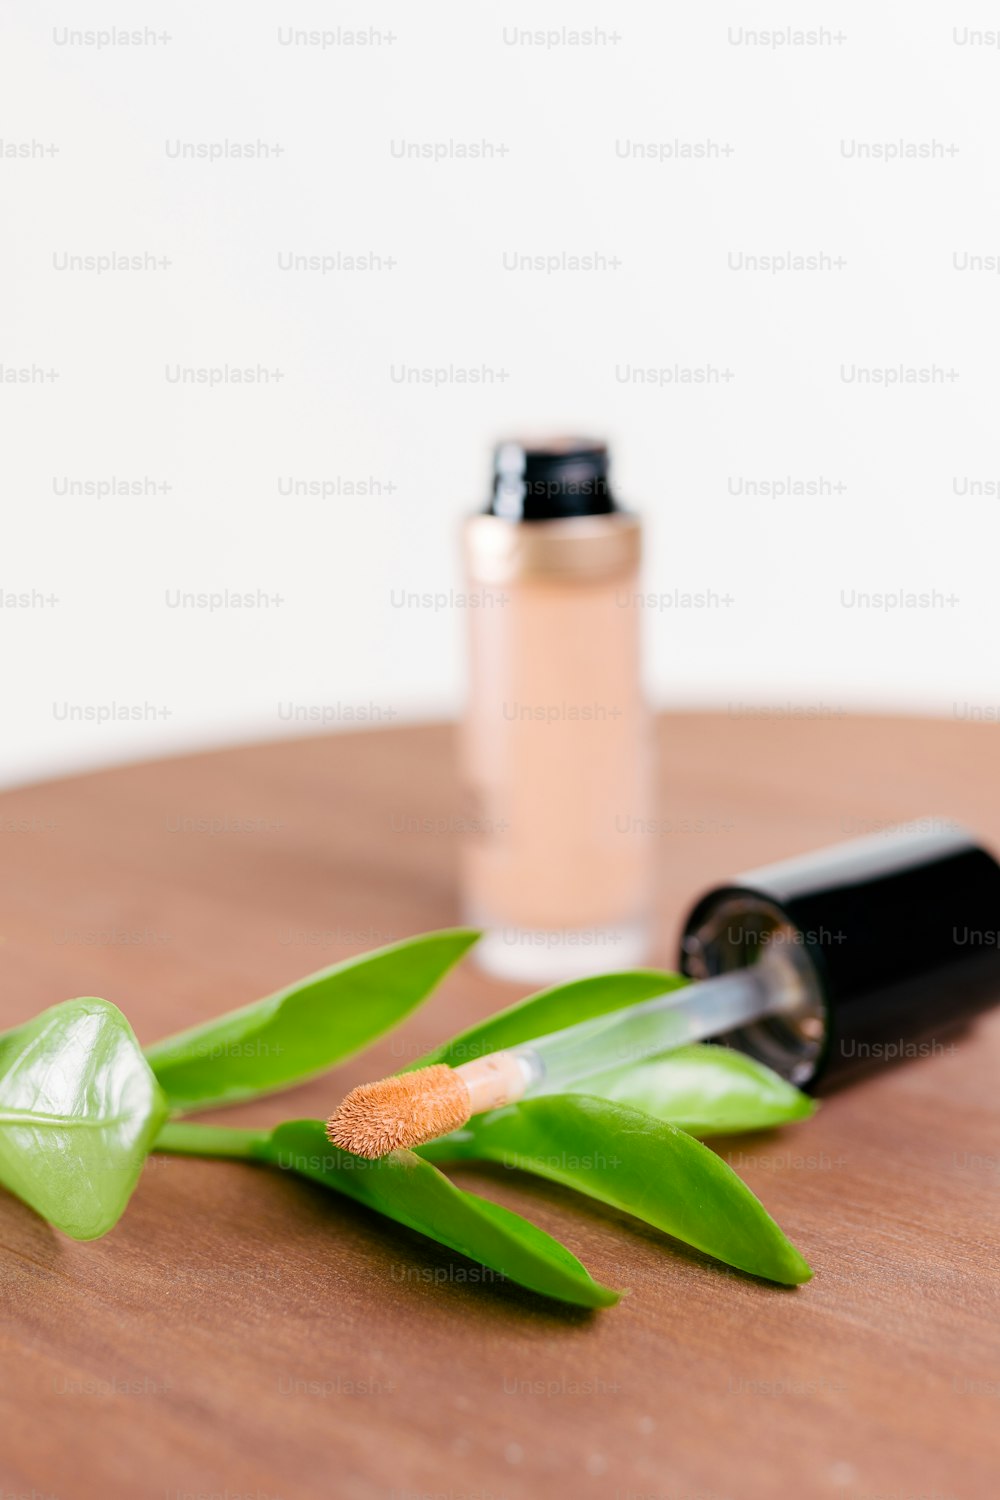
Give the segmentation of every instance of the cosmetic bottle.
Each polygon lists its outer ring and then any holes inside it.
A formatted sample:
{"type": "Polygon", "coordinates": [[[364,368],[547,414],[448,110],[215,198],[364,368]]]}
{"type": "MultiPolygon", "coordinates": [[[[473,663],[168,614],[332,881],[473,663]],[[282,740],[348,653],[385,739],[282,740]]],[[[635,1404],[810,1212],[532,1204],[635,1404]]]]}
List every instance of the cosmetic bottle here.
{"type": "Polygon", "coordinates": [[[461,753],[469,832],[462,851],[465,918],[485,932],[475,951],[479,965],[502,978],[546,982],[637,965],[647,954],[651,898],[649,819],[650,742],[640,678],[639,612],[634,605],[640,558],[640,521],[617,505],[609,484],[607,447],[583,438],[540,442],[506,441],[495,450],[492,494],[487,509],[464,525],[464,554],[469,593],[469,681],[461,753]]]}

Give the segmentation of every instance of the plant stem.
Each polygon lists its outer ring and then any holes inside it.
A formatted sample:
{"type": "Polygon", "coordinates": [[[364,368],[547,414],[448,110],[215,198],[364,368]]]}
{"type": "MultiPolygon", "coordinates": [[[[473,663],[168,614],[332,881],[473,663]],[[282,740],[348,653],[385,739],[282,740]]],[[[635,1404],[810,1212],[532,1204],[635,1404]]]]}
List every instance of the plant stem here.
{"type": "Polygon", "coordinates": [[[262,1159],[270,1132],[265,1130],[243,1129],[170,1121],[162,1128],[153,1146],[153,1151],[184,1155],[249,1159],[262,1159]]]}

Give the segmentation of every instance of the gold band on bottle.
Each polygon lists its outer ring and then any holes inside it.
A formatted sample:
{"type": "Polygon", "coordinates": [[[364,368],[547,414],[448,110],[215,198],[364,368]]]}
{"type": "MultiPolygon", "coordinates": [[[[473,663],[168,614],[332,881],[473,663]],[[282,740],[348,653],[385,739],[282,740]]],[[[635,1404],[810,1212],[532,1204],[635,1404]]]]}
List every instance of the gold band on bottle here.
{"type": "Polygon", "coordinates": [[[533,577],[570,582],[609,579],[632,572],[638,564],[641,547],[641,527],[638,518],[619,511],[602,515],[517,523],[489,514],[473,516],[466,524],[463,538],[468,572],[476,582],[502,586],[533,577]]]}

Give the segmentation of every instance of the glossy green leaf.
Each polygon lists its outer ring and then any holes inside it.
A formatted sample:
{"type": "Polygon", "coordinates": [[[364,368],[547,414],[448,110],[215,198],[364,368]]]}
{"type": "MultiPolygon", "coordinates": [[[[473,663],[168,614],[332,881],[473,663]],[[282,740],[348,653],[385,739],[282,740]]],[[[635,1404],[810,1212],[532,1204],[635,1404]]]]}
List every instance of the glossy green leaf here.
{"type": "Polygon", "coordinates": [[[452,1038],[402,1071],[444,1062],[452,1067],[490,1052],[513,1046],[574,1024],[595,1018],[681,987],[690,981],[678,974],[649,970],[641,970],[601,975],[556,986],[514,1004],[452,1038]]]}
{"type": "Polygon", "coordinates": [[[348,1196],[527,1287],[548,1296],[587,1307],[605,1307],[617,1301],[619,1293],[594,1281],[579,1261],[553,1237],[506,1208],[457,1187],[432,1164],[407,1151],[398,1151],[376,1161],[367,1161],[338,1150],[328,1142],[322,1122],[304,1120],[279,1126],[271,1136],[268,1159],[348,1196]]]}
{"type": "Polygon", "coordinates": [[[630,1105],[699,1137],[763,1129],[809,1117],[815,1111],[815,1102],[760,1062],[732,1048],[703,1044],[685,1047],[641,1063],[620,1067],[586,1078],[573,1092],[630,1105]]]}
{"type": "Polygon", "coordinates": [[[205,1109],[244,1100],[290,1086],[327,1069],[386,1032],[415,1008],[479,937],[476,931],[457,929],[426,934],[349,959],[314,974],[266,998],[168,1038],[147,1049],[147,1057],[174,1110],[205,1109]]]}
{"type": "Polygon", "coordinates": [[[167,1111],[165,1099],[126,1019],[116,1007],[100,998],[78,998],[50,1008],[6,1038],[0,1049],[0,1182],[60,1230],[78,1239],[93,1239],[107,1232],[120,1218],[167,1111]]]}
{"type": "Polygon", "coordinates": [[[637,1217],[705,1253],[749,1273],[786,1284],[799,1284],[812,1276],[809,1266],[749,1189],[718,1155],[681,1129],[627,1105],[581,1095],[542,1096],[476,1118],[466,1129],[420,1150],[428,1159],[457,1158],[485,1159],[530,1172],[571,1187],[637,1217]]]}
{"type": "Polygon", "coordinates": [[[437,1168],[410,1152],[398,1151],[375,1162],[352,1156],[330,1144],[320,1121],[305,1120],[286,1123],[267,1133],[181,1123],[166,1125],[156,1149],[201,1155],[248,1156],[299,1174],[343,1194],[534,1291],[581,1307],[596,1308],[614,1304],[620,1294],[594,1281],[579,1261],[554,1238],[509,1210],[455,1186],[437,1168]]]}

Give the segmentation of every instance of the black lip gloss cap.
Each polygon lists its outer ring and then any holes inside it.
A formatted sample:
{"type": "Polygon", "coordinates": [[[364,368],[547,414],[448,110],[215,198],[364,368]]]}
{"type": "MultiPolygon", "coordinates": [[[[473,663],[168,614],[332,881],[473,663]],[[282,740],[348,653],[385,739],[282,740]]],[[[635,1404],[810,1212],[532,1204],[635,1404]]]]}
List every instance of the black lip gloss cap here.
{"type": "Polygon", "coordinates": [[[488,513],[513,521],[537,522],[609,514],[617,509],[608,481],[609,457],[607,445],[600,441],[576,436],[537,441],[513,439],[499,443],[494,453],[492,494],[488,513]]]}
{"type": "Polygon", "coordinates": [[[757,961],[768,944],[789,943],[803,954],[816,980],[817,1012],[798,1029],[776,1019],[760,1021],[720,1039],[756,1054],[799,1084],[825,1087],[868,1065],[932,1053],[939,1037],[1000,999],[1000,864],[968,832],[948,820],[929,818],[750,872],[701,898],[688,916],[682,946],[681,968],[698,979],[757,961]]]}

